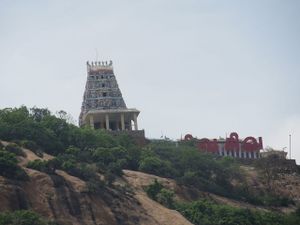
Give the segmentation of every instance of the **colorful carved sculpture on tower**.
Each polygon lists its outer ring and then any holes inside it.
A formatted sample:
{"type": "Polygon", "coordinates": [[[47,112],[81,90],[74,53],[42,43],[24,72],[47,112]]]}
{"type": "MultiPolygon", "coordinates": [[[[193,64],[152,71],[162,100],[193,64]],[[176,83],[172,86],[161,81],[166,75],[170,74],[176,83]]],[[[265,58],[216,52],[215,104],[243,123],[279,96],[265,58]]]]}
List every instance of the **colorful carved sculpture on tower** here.
{"type": "Polygon", "coordinates": [[[136,109],[131,109],[127,108],[118,85],[114,74],[112,61],[109,62],[87,62],[87,78],[79,120],[79,126],[89,125],[96,129],[104,129],[114,131],[137,131],[138,129],[137,118],[140,112],[136,109]]]}

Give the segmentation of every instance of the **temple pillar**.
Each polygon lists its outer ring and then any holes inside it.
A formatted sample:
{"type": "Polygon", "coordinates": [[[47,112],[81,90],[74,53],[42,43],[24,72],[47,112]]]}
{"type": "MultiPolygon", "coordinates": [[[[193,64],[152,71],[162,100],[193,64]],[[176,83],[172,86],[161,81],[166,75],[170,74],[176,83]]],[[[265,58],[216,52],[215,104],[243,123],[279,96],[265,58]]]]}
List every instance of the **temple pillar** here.
{"type": "Polygon", "coordinates": [[[90,115],[89,120],[90,120],[90,124],[91,128],[95,129],[94,128],[94,120],[93,115],[90,115]]]}
{"type": "Polygon", "coordinates": [[[106,130],[107,130],[111,129],[109,127],[109,115],[107,114],[105,115],[106,125],[106,130]]]}
{"type": "Polygon", "coordinates": [[[125,130],[125,123],[124,114],[121,114],[121,130],[125,130]]]}
{"type": "Polygon", "coordinates": [[[222,156],[222,148],[224,147],[220,146],[219,145],[218,154],[218,155],[222,156]]]}
{"type": "Polygon", "coordinates": [[[138,130],[137,117],[136,113],[134,113],[133,117],[134,115],[134,129],[137,130],[138,130]]]}

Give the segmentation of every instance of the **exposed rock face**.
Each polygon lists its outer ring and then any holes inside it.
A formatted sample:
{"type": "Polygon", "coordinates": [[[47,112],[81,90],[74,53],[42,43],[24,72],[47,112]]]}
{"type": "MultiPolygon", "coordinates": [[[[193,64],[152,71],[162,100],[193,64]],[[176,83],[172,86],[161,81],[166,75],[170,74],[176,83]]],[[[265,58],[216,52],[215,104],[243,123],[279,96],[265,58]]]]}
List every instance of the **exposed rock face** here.
{"type": "MultiPolygon", "coordinates": [[[[166,208],[154,201],[148,198],[144,191],[142,191],[142,184],[137,185],[129,183],[134,180],[138,173],[126,171],[123,178],[116,182],[113,188],[105,187],[101,193],[90,193],[85,182],[76,177],[70,175],[63,171],[57,170],[55,175],[49,175],[32,169],[24,168],[30,178],[29,181],[13,181],[0,176],[0,211],[10,211],[24,209],[31,209],[46,218],[53,219],[64,225],[115,225],[119,224],[126,225],[167,225],[171,224],[178,225],[191,225],[182,215],[175,211],[166,208]]],[[[32,152],[26,151],[27,156],[33,159],[40,158],[31,156],[32,152]]],[[[19,165],[24,165],[28,158],[22,158],[19,165]]],[[[148,179],[149,183],[154,179],[148,179]]]]}
{"type": "MultiPolygon", "coordinates": [[[[104,187],[100,193],[93,193],[89,192],[86,184],[83,180],[70,175],[63,171],[56,170],[55,174],[51,175],[23,167],[29,161],[36,159],[48,160],[53,157],[45,154],[43,158],[40,158],[30,151],[25,149],[26,158],[19,157],[20,161],[19,165],[22,166],[30,178],[29,181],[20,181],[10,180],[0,176],[0,211],[10,211],[22,209],[31,209],[46,218],[55,220],[63,225],[153,225],[192,225],[181,214],[176,211],[167,208],[149,198],[144,191],[144,187],[152,183],[156,179],[167,188],[173,190],[176,195],[176,199],[180,201],[190,201],[198,199],[200,197],[209,198],[221,203],[242,208],[250,208],[262,210],[271,210],[267,208],[254,206],[248,203],[238,201],[190,188],[178,186],[174,180],[163,178],[157,176],[135,171],[125,170],[123,177],[115,181],[113,187],[104,187]]],[[[282,175],[274,184],[274,190],[284,196],[289,196],[296,202],[300,202],[300,176],[296,174],[282,175]]],[[[263,184],[259,183],[258,175],[254,168],[245,165],[244,169],[250,185],[263,189],[263,184]]],[[[283,212],[288,212],[295,209],[292,207],[285,208],[277,208],[283,212]]]]}
{"type": "Polygon", "coordinates": [[[60,175],[48,175],[35,170],[26,169],[26,171],[30,177],[30,181],[26,182],[13,182],[1,177],[0,184],[0,199],[2,204],[0,204],[0,211],[8,210],[31,209],[45,217],[54,219],[63,224],[117,224],[113,214],[108,205],[101,197],[90,195],[87,193],[81,191],[83,191],[78,184],[73,186],[72,180],[77,183],[78,179],[73,177],[69,180],[60,175]]]}

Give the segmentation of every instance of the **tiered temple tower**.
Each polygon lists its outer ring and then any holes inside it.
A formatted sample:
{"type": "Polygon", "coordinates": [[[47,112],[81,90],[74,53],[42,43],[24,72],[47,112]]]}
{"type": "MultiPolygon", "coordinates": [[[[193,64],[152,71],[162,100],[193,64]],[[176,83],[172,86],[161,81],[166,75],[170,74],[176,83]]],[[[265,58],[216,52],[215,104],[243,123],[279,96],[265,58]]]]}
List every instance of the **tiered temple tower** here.
{"type": "Polygon", "coordinates": [[[131,133],[138,130],[137,118],[140,112],[136,109],[128,109],[124,101],[115,76],[113,70],[112,61],[108,62],[87,62],[87,80],[85,88],[79,121],[79,126],[89,125],[96,129],[104,129],[112,131],[128,131],[131,133]]]}

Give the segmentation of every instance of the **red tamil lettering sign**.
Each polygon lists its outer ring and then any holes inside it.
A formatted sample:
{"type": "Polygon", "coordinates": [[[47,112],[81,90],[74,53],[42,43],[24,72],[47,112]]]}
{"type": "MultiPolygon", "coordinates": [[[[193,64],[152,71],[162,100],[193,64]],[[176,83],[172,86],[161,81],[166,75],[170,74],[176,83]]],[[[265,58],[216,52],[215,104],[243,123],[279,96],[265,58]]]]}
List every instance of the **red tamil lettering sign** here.
{"type": "Polygon", "coordinates": [[[222,145],[224,145],[224,150],[228,151],[226,152],[233,151],[238,151],[240,150],[244,152],[256,152],[262,149],[263,148],[263,144],[261,136],[260,138],[259,136],[258,141],[253,137],[247,137],[243,140],[239,140],[239,136],[236,132],[232,132],[229,137],[225,141],[223,140],[212,139],[204,138],[200,139],[192,138],[194,137],[190,134],[185,135],[184,139],[185,141],[196,140],[196,144],[198,149],[202,151],[204,151],[212,153],[217,153],[222,145]]]}

